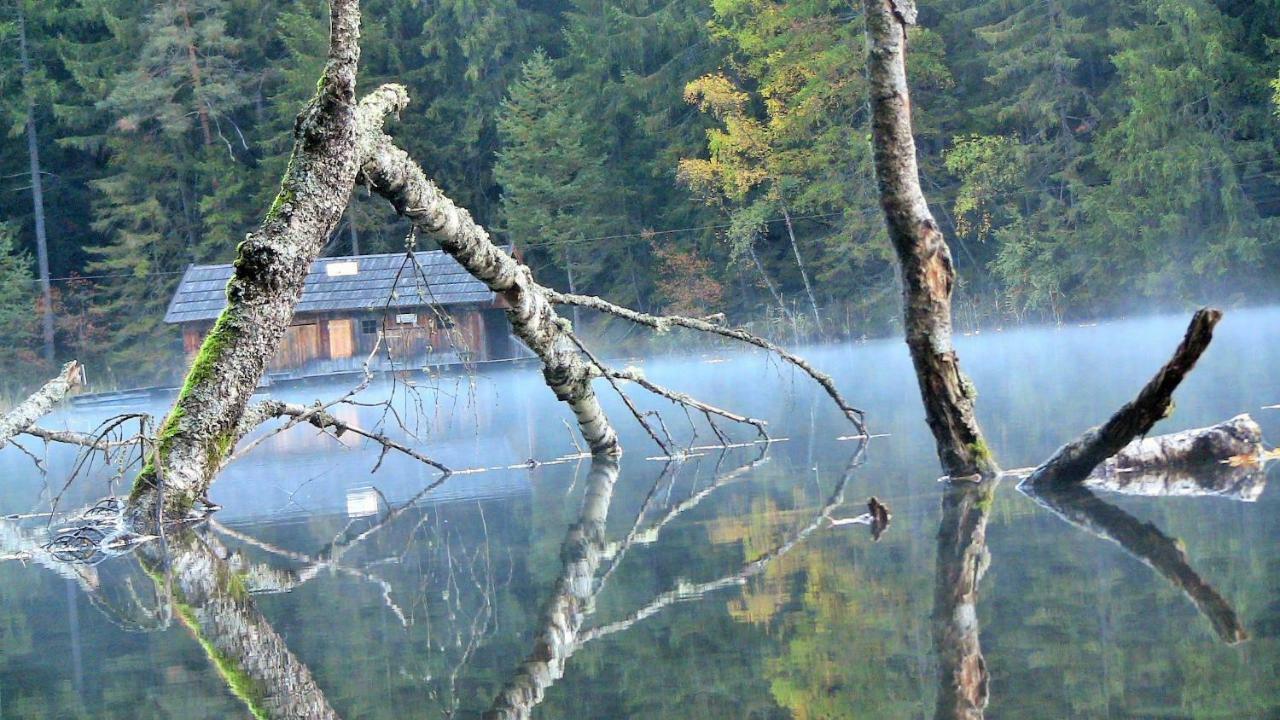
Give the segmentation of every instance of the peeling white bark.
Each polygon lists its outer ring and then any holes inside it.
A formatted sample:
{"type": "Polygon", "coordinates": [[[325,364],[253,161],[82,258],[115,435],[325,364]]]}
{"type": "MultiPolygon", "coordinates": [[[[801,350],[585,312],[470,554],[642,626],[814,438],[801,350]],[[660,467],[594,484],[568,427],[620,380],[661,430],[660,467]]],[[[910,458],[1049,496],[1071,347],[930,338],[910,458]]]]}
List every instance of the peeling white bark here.
{"type": "Polygon", "coordinates": [[[417,229],[438,242],[441,248],[493,291],[502,294],[510,306],[507,313],[514,332],[542,361],[545,380],[558,399],[568,404],[593,455],[618,455],[621,450],[615,431],[608,420],[592,386],[593,367],[582,358],[572,340],[570,324],[556,313],[548,298],[548,290],[534,280],[530,269],[493,243],[486,230],[441,192],[411,157],[385,136],[373,137],[371,143],[361,146],[361,181],[390,202],[400,214],[412,221],[417,229]]]}

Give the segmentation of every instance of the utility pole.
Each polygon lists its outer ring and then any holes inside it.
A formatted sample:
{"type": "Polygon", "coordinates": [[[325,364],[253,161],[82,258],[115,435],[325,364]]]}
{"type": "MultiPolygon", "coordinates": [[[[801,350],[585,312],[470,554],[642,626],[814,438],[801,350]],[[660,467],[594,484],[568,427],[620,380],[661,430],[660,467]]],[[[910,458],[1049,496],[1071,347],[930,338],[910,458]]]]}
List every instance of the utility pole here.
{"type": "Polygon", "coordinates": [[[43,352],[45,361],[52,363],[54,359],[54,322],[51,291],[41,169],[38,147],[38,138],[35,123],[35,101],[29,86],[32,73],[27,40],[25,11],[19,3],[18,16],[20,58],[24,91],[26,95],[26,128],[37,251],[38,268],[43,302],[42,317],[43,352]]]}

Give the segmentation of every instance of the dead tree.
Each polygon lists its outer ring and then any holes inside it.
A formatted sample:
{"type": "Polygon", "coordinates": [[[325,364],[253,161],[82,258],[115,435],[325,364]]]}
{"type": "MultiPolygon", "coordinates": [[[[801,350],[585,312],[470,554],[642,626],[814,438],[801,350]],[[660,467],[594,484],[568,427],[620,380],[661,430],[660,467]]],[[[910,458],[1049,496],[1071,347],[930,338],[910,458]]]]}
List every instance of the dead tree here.
{"type": "Polygon", "coordinates": [[[47,413],[70,392],[83,383],[83,367],[73,361],[64,365],[59,375],[48,381],[38,390],[2,417],[0,417],[0,449],[9,442],[14,436],[31,430],[38,419],[47,413]]]}
{"type": "MultiPolygon", "coordinates": [[[[979,582],[989,561],[985,546],[985,528],[999,467],[980,429],[974,411],[975,388],[962,372],[951,339],[951,295],[956,277],[948,245],[927,204],[920,185],[911,121],[906,55],[908,28],[916,22],[915,0],[864,0],[875,169],[888,233],[900,265],[903,284],[904,327],[930,429],[933,433],[941,463],[951,482],[978,481],[974,487],[953,486],[944,494],[935,583],[934,642],[940,660],[936,718],[982,719],[987,702],[989,678],[980,648],[976,615],[979,582]]],[[[1103,424],[1064,446],[1032,472],[1027,484],[1046,487],[1079,484],[1098,465],[1147,432],[1170,411],[1172,393],[1208,345],[1221,312],[1205,308],[1195,314],[1184,339],[1172,357],[1134,399],[1103,424]]],[[[1195,587],[1190,578],[1181,587],[1195,587]]]]}
{"type": "MultiPolygon", "coordinates": [[[[973,413],[976,389],[962,373],[951,340],[951,294],[956,278],[947,242],[931,214],[920,186],[911,118],[906,65],[907,31],[916,21],[915,0],[864,0],[875,168],[887,229],[902,271],[905,331],[929,424],[943,468],[952,480],[987,478],[998,474],[999,468],[973,413]]],[[[1173,357],[1140,392],[1105,423],[1064,446],[1032,473],[1030,482],[1043,484],[1081,482],[1100,463],[1145,433],[1172,408],[1171,395],[1207,347],[1221,312],[1209,308],[1197,311],[1173,357]]]]}

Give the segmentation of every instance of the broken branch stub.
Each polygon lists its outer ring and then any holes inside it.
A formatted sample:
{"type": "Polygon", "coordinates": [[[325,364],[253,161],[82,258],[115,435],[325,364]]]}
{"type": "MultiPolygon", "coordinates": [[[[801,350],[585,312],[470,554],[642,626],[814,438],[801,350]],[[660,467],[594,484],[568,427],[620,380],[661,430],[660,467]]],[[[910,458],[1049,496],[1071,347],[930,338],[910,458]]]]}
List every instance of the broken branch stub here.
{"type": "Polygon", "coordinates": [[[4,447],[13,437],[30,429],[38,419],[46,414],[70,392],[83,384],[83,367],[75,360],[64,365],[59,374],[45,383],[41,388],[28,397],[0,419],[0,448],[4,447]]]}

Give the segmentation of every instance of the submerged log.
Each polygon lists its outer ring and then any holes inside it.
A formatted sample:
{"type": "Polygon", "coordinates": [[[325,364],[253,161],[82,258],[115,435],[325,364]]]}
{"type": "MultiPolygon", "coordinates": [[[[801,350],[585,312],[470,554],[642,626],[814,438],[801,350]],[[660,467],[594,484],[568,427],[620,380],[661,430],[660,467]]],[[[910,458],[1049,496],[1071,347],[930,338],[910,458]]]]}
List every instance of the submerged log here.
{"type": "Polygon", "coordinates": [[[1121,494],[1149,497],[1192,497],[1215,496],[1245,502],[1255,502],[1266,487],[1268,477],[1263,465],[1240,465],[1216,464],[1197,468],[1175,467],[1136,472],[1091,475],[1083,484],[1088,488],[1121,494]]]}

